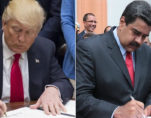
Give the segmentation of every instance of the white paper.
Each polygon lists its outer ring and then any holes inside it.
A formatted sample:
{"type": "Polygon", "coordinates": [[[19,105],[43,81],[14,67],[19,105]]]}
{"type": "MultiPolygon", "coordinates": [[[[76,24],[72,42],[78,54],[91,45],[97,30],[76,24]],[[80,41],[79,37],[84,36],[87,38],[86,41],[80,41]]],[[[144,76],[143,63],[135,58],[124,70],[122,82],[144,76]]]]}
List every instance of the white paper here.
{"type": "MultiPolygon", "coordinates": [[[[47,115],[43,112],[45,111],[35,109],[31,109],[28,107],[23,107],[21,108],[7,112],[6,115],[7,113],[7,117],[3,116],[2,118],[71,118],[73,117],[62,115],[53,116],[51,115],[47,115]]],[[[75,115],[75,101],[71,100],[65,105],[65,106],[67,110],[67,113],[70,114],[75,115]]]]}
{"type": "Polygon", "coordinates": [[[75,102],[74,100],[71,100],[68,102],[67,103],[65,106],[66,109],[68,114],[70,114],[75,115],[76,114],[75,111],[76,113],[75,107],[76,109],[75,102]]]}

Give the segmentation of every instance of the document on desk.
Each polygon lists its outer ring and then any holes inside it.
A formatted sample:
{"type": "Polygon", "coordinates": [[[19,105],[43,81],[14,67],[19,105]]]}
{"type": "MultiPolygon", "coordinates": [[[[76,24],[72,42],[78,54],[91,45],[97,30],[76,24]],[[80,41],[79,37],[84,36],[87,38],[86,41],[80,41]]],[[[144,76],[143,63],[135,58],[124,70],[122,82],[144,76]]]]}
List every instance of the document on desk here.
{"type": "Polygon", "coordinates": [[[31,109],[28,107],[24,107],[14,110],[10,111],[6,113],[8,115],[6,116],[1,117],[4,118],[75,118],[75,101],[71,100],[65,105],[65,106],[67,110],[67,111],[66,113],[62,113],[61,115],[54,116],[50,115],[46,115],[44,112],[44,111],[36,109],[31,109]]]}

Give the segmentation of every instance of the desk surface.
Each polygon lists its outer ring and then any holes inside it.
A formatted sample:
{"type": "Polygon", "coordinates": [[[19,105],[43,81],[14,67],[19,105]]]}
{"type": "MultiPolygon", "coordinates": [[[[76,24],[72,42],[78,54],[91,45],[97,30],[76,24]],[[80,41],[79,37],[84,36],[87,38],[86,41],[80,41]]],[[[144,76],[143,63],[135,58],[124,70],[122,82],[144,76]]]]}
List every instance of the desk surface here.
{"type": "Polygon", "coordinates": [[[16,102],[10,103],[6,103],[7,107],[7,111],[13,110],[23,107],[29,107],[31,105],[36,103],[36,101],[32,101],[28,102],[16,102]]]}
{"type": "Polygon", "coordinates": [[[18,108],[25,107],[30,105],[36,103],[36,101],[33,101],[29,102],[17,102],[9,103],[5,104],[7,105],[7,111],[14,110],[18,108]]]}

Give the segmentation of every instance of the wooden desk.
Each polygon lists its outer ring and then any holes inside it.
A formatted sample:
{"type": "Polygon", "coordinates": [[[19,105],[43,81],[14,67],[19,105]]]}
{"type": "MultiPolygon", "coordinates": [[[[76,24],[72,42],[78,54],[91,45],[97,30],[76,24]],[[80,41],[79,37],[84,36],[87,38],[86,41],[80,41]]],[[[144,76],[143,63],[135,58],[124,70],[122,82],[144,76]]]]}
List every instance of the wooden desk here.
{"type": "Polygon", "coordinates": [[[32,101],[30,102],[17,102],[9,103],[5,104],[7,105],[7,111],[14,110],[18,108],[29,106],[29,105],[37,103],[35,102],[37,101],[32,101]]]}

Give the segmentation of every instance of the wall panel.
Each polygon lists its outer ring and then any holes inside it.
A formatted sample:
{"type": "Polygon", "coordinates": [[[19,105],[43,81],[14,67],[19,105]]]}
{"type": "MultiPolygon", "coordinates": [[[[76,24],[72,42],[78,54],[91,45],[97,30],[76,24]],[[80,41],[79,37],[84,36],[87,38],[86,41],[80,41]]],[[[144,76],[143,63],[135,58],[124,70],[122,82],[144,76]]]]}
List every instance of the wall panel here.
{"type": "Polygon", "coordinates": [[[107,1],[105,0],[77,0],[77,20],[80,25],[80,32],[84,29],[83,24],[83,15],[86,13],[91,12],[95,14],[96,16],[96,18],[98,23],[97,24],[97,28],[95,29],[95,33],[99,34],[102,33],[103,33],[105,26],[106,28],[107,22],[107,1]]]}

